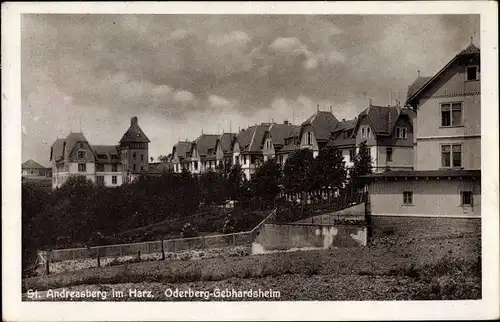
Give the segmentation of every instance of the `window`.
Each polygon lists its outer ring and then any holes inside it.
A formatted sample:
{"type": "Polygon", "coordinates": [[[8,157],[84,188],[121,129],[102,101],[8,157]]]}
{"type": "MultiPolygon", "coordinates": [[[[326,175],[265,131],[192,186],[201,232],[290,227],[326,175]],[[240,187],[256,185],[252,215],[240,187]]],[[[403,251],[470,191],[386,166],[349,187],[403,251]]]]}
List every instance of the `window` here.
{"type": "Polygon", "coordinates": [[[362,138],[366,138],[365,133],[365,128],[362,128],[361,131],[361,136],[362,138]]]}
{"type": "Polygon", "coordinates": [[[96,171],[98,172],[102,172],[106,171],[104,169],[104,164],[96,164],[96,171]]]}
{"type": "Polygon", "coordinates": [[[247,162],[247,158],[245,154],[243,157],[243,164],[246,164],[247,162]]]}
{"type": "Polygon", "coordinates": [[[117,184],[117,176],[112,176],[112,184],[117,184]]]}
{"type": "Polygon", "coordinates": [[[350,133],[348,131],[344,131],[346,132],[343,132],[343,137],[344,139],[348,139],[350,137],[350,133]]]}
{"type": "Polygon", "coordinates": [[[351,148],[349,151],[349,160],[350,162],[354,162],[356,154],[356,152],[355,148],[351,148]]]}
{"type": "Polygon", "coordinates": [[[141,166],[141,171],[145,170],[144,169],[142,165],[141,166]]]}
{"type": "Polygon", "coordinates": [[[403,194],[403,204],[408,205],[412,205],[413,203],[413,192],[409,191],[404,191],[403,194]]]}
{"type": "Polygon", "coordinates": [[[96,179],[98,185],[104,185],[104,176],[97,176],[96,179]]]}
{"type": "Polygon", "coordinates": [[[118,168],[117,164],[112,164],[112,172],[117,172],[118,168]]]}
{"type": "Polygon", "coordinates": [[[445,127],[454,126],[458,126],[462,125],[462,104],[460,103],[444,103],[446,104],[441,104],[441,120],[442,118],[441,126],[445,127]]]}
{"type": "Polygon", "coordinates": [[[393,150],[391,147],[387,147],[386,150],[386,161],[388,162],[392,162],[393,150]]]}
{"type": "Polygon", "coordinates": [[[144,161],[144,156],[145,155],[141,154],[141,161],[144,161]]]}
{"type": "Polygon", "coordinates": [[[479,78],[479,70],[478,66],[468,66],[467,69],[467,81],[478,80],[479,78]]]}
{"type": "Polygon", "coordinates": [[[136,152],[133,152],[133,158],[135,161],[136,157],[136,152]]]}
{"type": "Polygon", "coordinates": [[[396,130],[396,138],[407,139],[407,128],[405,127],[397,127],[396,130]]]}
{"type": "Polygon", "coordinates": [[[453,145],[442,145],[441,148],[442,162],[441,166],[444,168],[457,167],[462,167],[462,148],[461,144],[457,144],[453,145]]]}
{"type": "Polygon", "coordinates": [[[306,135],[306,144],[308,145],[312,145],[312,132],[307,132],[306,135]]]}
{"type": "Polygon", "coordinates": [[[370,128],[367,128],[366,130],[367,134],[367,138],[371,137],[370,136],[370,131],[371,133],[370,128]]]}
{"type": "Polygon", "coordinates": [[[80,160],[84,160],[86,157],[86,151],[84,150],[79,150],[77,154],[78,159],[80,160]]]}
{"type": "Polygon", "coordinates": [[[197,170],[198,170],[198,162],[194,162],[194,169],[197,170]]]}
{"type": "Polygon", "coordinates": [[[461,194],[461,205],[464,206],[471,206],[473,205],[472,192],[470,191],[462,191],[461,194]]]}
{"type": "Polygon", "coordinates": [[[80,148],[83,149],[84,148],[84,144],[82,143],[80,143],[80,148]]]}
{"type": "Polygon", "coordinates": [[[137,170],[136,169],[136,164],[133,164],[133,171],[137,170]]]}
{"type": "Polygon", "coordinates": [[[86,172],[86,165],[85,163],[81,163],[79,164],[78,165],[78,171],[81,172],[86,172]]]}

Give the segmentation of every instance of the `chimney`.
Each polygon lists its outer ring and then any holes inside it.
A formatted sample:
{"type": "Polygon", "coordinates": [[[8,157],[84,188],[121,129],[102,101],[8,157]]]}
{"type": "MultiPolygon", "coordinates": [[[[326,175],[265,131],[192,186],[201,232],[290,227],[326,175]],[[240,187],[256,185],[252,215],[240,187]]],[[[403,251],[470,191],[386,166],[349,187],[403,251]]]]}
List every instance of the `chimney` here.
{"type": "Polygon", "coordinates": [[[284,120],[284,124],[287,125],[289,124],[288,120],[284,120]]]}
{"type": "Polygon", "coordinates": [[[319,113],[319,104],[317,104],[317,110],[319,113]]]}
{"type": "Polygon", "coordinates": [[[369,102],[370,107],[372,104],[372,99],[370,97],[369,102]]]}
{"type": "Polygon", "coordinates": [[[418,77],[420,77],[420,70],[418,70],[417,73],[418,77]]]}
{"type": "Polygon", "coordinates": [[[135,116],[131,118],[131,126],[136,126],[138,123],[138,118],[135,116]]]}
{"type": "Polygon", "coordinates": [[[332,106],[330,104],[330,113],[332,113],[332,106]]]}
{"type": "Polygon", "coordinates": [[[344,118],[343,117],[342,122],[345,122],[347,120],[344,118]]]}

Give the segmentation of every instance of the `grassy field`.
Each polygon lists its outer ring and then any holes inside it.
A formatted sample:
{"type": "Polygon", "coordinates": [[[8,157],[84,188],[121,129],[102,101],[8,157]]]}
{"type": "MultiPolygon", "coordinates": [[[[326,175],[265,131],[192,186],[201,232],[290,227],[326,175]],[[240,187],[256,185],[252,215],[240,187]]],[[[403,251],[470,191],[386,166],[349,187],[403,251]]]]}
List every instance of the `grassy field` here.
{"type": "MultiPolygon", "coordinates": [[[[158,261],[137,263],[29,278],[23,281],[23,293],[30,289],[40,292],[40,300],[47,300],[45,290],[63,288],[74,291],[87,290],[122,290],[126,296],[119,299],[109,297],[105,300],[137,301],[142,300],[173,300],[164,296],[165,289],[198,290],[230,289],[245,290],[273,290],[281,292],[279,300],[421,300],[444,299],[481,299],[481,284],[480,237],[471,235],[443,236],[439,238],[411,239],[394,236],[379,237],[373,245],[366,247],[348,248],[223,258],[203,259],[191,261],[158,261]],[[151,291],[152,298],[140,298],[127,295],[130,289],[151,291]]],[[[177,300],[206,300],[202,298],[183,299],[177,300]]],[[[208,300],[221,300],[211,296],[208,300]]]]}

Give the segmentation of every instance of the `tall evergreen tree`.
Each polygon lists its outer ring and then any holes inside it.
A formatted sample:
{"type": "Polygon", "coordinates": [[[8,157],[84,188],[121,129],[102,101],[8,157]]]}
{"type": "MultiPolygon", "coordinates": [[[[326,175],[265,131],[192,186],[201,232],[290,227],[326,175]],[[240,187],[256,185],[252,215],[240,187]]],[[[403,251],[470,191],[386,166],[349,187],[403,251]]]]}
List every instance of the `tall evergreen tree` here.
{"type": "Polygon", "coordinates": [[[311,179],[311,175],[314,162],[313,152],[309,149],[302,149],[294,152],[287,160],[284,167],[284,178],[283,182],[286,191],[293,193],[303,193],[311,191],[313,187],[311,179]]]}
{"type": "Polygon", "coordinates": [[[354,165],[353,169],[351,173],[351,178],[350,182],[352,187],[356,191],[364,188],[365,182],[361,176],[367,175],[372,173],[372,160],[365,140],[360,144],[358,152],[354,161],[354,165]]]}
{"type": "Polygon", "coordinates": [[[253,197],[259,199],[266,204],[272,201],[277,195],[280,191],[280,186],[281,178],[282,174],[281,167],[273,157],[265,162],[258,168],[256,172],[253,176],[250,182],[250,187],[253,197]]]}
{"type": "Polygon", "coordinates": [[[346,174],[345,164],[341,152],[337,147],[333,146],[332,147],[328,146],[320,150],[318,157],[314,161],[311,174],[312,184],[314,189],[322,189],[329,188],[333,190],[341,189],[345,184],[347,173],[346,174]]]}

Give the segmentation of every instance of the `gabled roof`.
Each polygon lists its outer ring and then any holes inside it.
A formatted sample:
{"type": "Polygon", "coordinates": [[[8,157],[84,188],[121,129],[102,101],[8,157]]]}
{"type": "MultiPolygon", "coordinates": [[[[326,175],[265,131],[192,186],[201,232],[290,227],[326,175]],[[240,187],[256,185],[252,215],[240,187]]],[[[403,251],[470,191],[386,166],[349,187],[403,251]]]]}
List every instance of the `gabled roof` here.
{"type": "Polygon", "coordinates": [[[29,160],[23,163],[22,164],[22,169],[45,169],[45,167],[40,164],[36,162],[31,159],[29,159],[29,160]]]}
{"type": "Polygon", "coordinates": [[[131,124],[129,128],[125,133],[120,141],[120,143],[149,143],[150,141],[142,130],[139,126],[137,117],[132,117],[131,120],[131,124]]]}
{"type": "Polygon", "coordinates": [[[334,115],[330,112],[326,111],[318,111],[302,123],[302,127],[306,125],[311,125],[313,129],[316,140],[323,141],[327,141],[330,137],[330,133],[337,127],[338,121],[334,115]]]}
{"type": "Polygon", "coordinates": [[[84,142],[89,143],[85,137],[82,133],[71,133],[64,139],[56,139],[52,146],[52,151],[51,160],[55,160],[57,162],[63,159],[68,159],[69,155],[75,146],[79,142],[84,142]]]}
{"type": "Polygon", "coordinates": [[[417,98],[420,93],[431,84],[439,77],[453,64],[460,58],[465,56],[472,55],[479,55],[481,50],[472,43],[459,53],[452,59],[439,71],[435,75],[431,77],[425,77],[426,81],[417,79],[409,88],[407,98],[405,105],[412,105],[411,103],[417,98]]]}
{"type": "Polygon", "coordinates": [[[300,130],[300,126],[289,124],[272,124],[267,132],[268,137],[272,138],[273,145],[276,147],[282,147],[285,143],[285,139],[298,135],[300,130]]]}
{"type": "Polygon", "coordinates": [[[353,119],[351,120],[342,120],[338,125],[334,131],[333,130],[332,136],[327,146],[348,146],[355,145],[356,139],[354,133],[350,133],[348,137],[345,137],[345,133],[348,133],[354,130],[358,119],[353,119]]]}
{"type": "Polygon", "coordinates": [[[179,142],[175,144],[173,148],[172,155],[173,157],[175,154],[176,151],[177,153],[178,158],[185,158],[187,153],[190,152],[192,144],[191,142],[187,141],[179,141],[179,142]]]}
{"type": "Polygon", "coordinates": [[[433,77],[421,77],[419,76],[408,88],[406,101],[407,101],[425,84],[433,77]]]}
{"type": "Polygon", "coordinates": [[[96,163],[119,163],[120,161],[119,153],[117,147],[118,146],[110,145],[92,145],[91,147],[94,152],[95,156],[95,159],[96,163]]]}
{"type": "Polygon", "coordinates": [[[240,152],[260,152],[262,149],[262,144],[263,138],[266,132],[273,123],[261,123],[263,124],[252,126],[243,130],[238,133],[237,138],[240,148],[240,152]]]}
{"type": "Polygon", "coordinates": [[[369,123],[376,135],[390,135],[393,131],[396,123],[401,116],[405,115],[409,117],[409,120],[412,126],[414,117],[415,119],[416,113],[412,110],[406,107],[400,108],[396,106],[381,106],[369,105],[364,111],[359,114],[358,121],[356,127],[357,129],[359,122],[365,118],[368,118],[369,123]]]}
{"type": "Polygon", "coordinates": [[[62,159],[63,157],[63,149],[65,140],[60,138],[57,138],[55,142],[52,144],[51,151],[50,161],[55,160],[56,162],[62,159]]]}
{"type": "Polygon", "coordinates": [[[234,133],[223,133],[218,139],[218,141],[221,146],[223,153],[227,153],[232,151],[232,144],[235,138],[236,138],[236,134],[234,133]]]}
{"type": "Polygon", "coordinates": [[[219,135],[211,134],[201,134],[193,143],[192,148],[196,147],[198,155],[202,156],[206,156],[210,153],[209,152],[210,149],[214,149],[218,138],[219,138],[219,135]]]}

